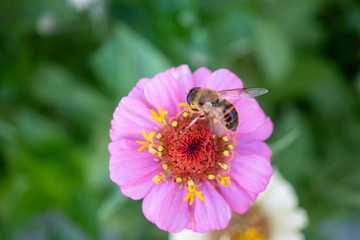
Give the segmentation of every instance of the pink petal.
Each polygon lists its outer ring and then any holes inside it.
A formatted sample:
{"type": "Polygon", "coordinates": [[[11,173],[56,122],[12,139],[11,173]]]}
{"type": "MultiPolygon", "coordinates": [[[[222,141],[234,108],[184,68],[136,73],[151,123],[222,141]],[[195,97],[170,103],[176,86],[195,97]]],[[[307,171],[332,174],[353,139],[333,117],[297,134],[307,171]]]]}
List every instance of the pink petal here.
{"type": "Polygon", "coordinates": [[[134,183],[135,181],[158,168],[160,164],[154,161],[154,155],[144,150],[138,153],[136,149],[126,149],[124,150],[119,150],[117,154],[110,156],[110,163],[109,165],[110,177],[112,181],[119,185],[128,184],[134,183]]]}
{"type": "Polygon", "coordinates": [[[200,67],[202,68],[198,68],[193,74],[193,77],[195,82],[194,86],[200,86],[201,82],[205,82],[207,78],[208,77],[213,73],[208,69],[204,67],[200,67]]]}
{"type": "Polygon", "coordinates": [[[161,171],[160,165],[159,167],[148,173],[142,177],[140,178],[135,182],[131,184],[123,185],[119,186],[123,194],[135,200],[138,200],[143,198],[155,184],[152,180],[153,177],[161,171]]]}
{"type": "Polygon", "coordinates": [[[187,193],[187,188],[180,188],[178,184],[171,183],[167,183],[163,181],[159,184],[156,184],[145,197],[142,204],[143,212],[146,218],[150,221],[156,224],[160,229],[174,233],[179,232],[184,229],[188,221],[189,217],[189,206],[187,201],[183,201],[187,193]]]}
{"type": "Polygon", "coordinates": [[[179,103],[186,102],[186,94],[193,86],[193,81],[189,67],[183,65],[178,68],[174,69],[168,70],[168,72],[162,73],[157,74],[145,87],[145,94],[146,98],[152,105],[155,110],[161,105],[163,111],[168,111],[169,114],[167,116],[171,117],[176,115],[181,109],[178,105],[179,103]]]}
{"type": "MultiPolygon", "coordinates": [[[[192,73],[188,65],[180,65],[180,66],[169,69],[165,72],[167,73],[173,77],[177,82],[182,82],[192,87],[194,81],[192,73]]],[[[186,89],[186,93],[189,89],[186,89]]]]}
{"type": "Polygon", "coordinates": [[[219,91],[220,90],[225,90],[238,88],[242,88],[243,84],[241,80],[233,73],[226,69],[219,69],[214,72],[209,76],[198,83],[200,88],[201,87],[207,88],[219,91]]]}
{"type": "Polygon", "coordinates": [[[129,92],[128,96],[130,97],[137,98],[146,103],[146,100],[144,94],[144,89],[146,85],[152,79],[148,78],[143,78],[139,80],[134,88],[129,92]]]}
{"type": "Polygon", "coordinates": [[[241,214],[246,212],[251,204],[256,200],[258,194],[254,193],[248,192],[243,188],[235,181],[231,178],[231,183],[229,187],[225,187],[221,186],[218,191],[223,197],[233,210],[241,214]]]}
{"type": "Polygon", "coordinates": [[[241,149],[241,146],[236,146],[235,151],[239,154],[231,162],[231,169],[230,174],[232,181],[236,181],[240,185],[246,190],[250,192],[258,193],[264,191],[268,184],[273,172],[269,159],[267,159],[257,154],[257,150],[252,151],[249,148],[244,151],[238,150],[236,149],[241,149]]]}
{"type": "Polygon", "coordinates": [[[266,117],[263,122],[257,129],[252,132],[247,133],[238,137],[237,139],[239,143],[241,143],[253,141],[262,141],[266,139],[272,134],[273,130],[273,124],[270,118],[268,117],[266,117]]]}
{"type": "MultiPolygon", "coordinates": [[[[138,149],[141,145],[137,143],[133,140],[129,140],[129,139],[124,138],[122,139],[113,141],[109,143],[108,148],[110,155],[114,155],[119,154],[122,150],[131,149],[138,149]]],[[[144,151],[146,151],[145,149],[144,151]]]]}
{"type": "Polygon", "coordinates": [[[197,232],[206,232],[211,231],[217,229],[222,229],[226,227],[231,217],[231,210],[228,204],[224,199],[214,188],[209,182],[204,182],[202,186],[198,190],[202,191],[202,195],[206,201],[201,201],[196,195],[195,197],[193,205],[191,206],[191,210],[195,221],[190,222],[186,227],[197,232]]]}
{"type": "Polygon", "coordinates": [[[252,98],[247,98],[245,99],[241,99],[234,102],[233,103],[238,113],[239,119],[239,124],[235,134],[242,135],[252,132],[259,128],[263,123],[266,117],[263,111],[260,107],[256,100],[252,98]]]}
{"type": "Polygon", "coordinates": [[[261,156],[270,161],[271,155],[272,155],[272,151],[271,150],[267,144],[261,141],[251,141],[253,142],[239,143],[236,145],[234,151],[239,155],[247,155],[256,154],[261,156]]]}
{"type": "Polygon", "coordinates": [[[129,97],[124,97],[120,102],[113,115],[113,119],[111,123],[110,137],[113,141],[124,137],[129,138],[135,140],[144,140],[142,134],[142,130],[145,130],[148,135],[152,131],[154,131],[155,127],[160,125],[154,120],[149,118],[151,115],[150,108],[141,101],[135,98],[129,97]]]}
{"type": "Polygon", "coordinates": [[[186,229],[187,229],[197,232],[206,232],[204,231],[200,231],[198,226],[195,220],[193,212],[194,210],[193,211],[193,206],[190,206],[190,214],[188,224],[187,223],[186,229]]]}

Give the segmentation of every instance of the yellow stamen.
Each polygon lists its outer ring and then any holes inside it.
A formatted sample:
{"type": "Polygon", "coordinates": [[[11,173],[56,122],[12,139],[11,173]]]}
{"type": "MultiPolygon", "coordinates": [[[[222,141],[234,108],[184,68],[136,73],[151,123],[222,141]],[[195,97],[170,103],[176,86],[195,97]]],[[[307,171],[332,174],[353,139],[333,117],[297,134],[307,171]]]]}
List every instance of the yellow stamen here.
{"type": "Polygon", "coordinates": [[[188,186],[188,193],[184,199],[184,201],[186,201],[190,199],[189,204],[189,205],[193,205],[192,204],[194,200],[195,195],[199,197],[198,198],[202,201],[205,201],[205,199],[202,195],[201,196],[202,192],[198,191],[195,185],[193,186],[188,186]]]}
{"type": "Polygon", "coordinates": [[[148,136],[145,131],[144,129],[142,132],[142,133],[144,137],[147,141],[140,141],[136,140],[136,141],[138,144],[142,144],[144,146],[142,146],[136,151],[141,151],[146,148],[148,147],[149,148],[149,152],[154,154],[154,153],[158,152],[152,147],[153,141],[153,137],[155,136],[155,132],[150,132],[148,136]]]}
{"type": "Polygon", "coordinates": [[[156,154],[157,152],[150,144],[149,148],[149,152],[153,154],[156,154]]]}
{"type": "Polygon", "coordinates": [[[177,177],[176,180],[176,182],[181,183],[183,181],[181,177],[177,177]]]}
{"type": "Polygon", "coordinates": [[[187,103],[179,103],[178,105],[182,107],[186,107],[190,108],[190,112],[193,113],[198,112],[198,110],[187,103]]]}
{"type": "Polygon", "coordinates": [[[167,170],[168,168],[168,164],[164,163],[162,165],[163,170],[167,170]]]}
{"type": "Polygon", "coordinates": [[[164,147],[160,145],[159,147],[158,145],[158,151],[161,152],[164,150],[164,147]]]}
{"type": "Polygon", "coordinates": [[[163,153],[161,152],[157,152],[158,156],[161,157],[163,156],[163,153]]]}
{"type": "Polygon", "coordinates": [[[164,125],[166,125],[165,116],[168,112],[166,111],[162,111],[161,106],[158,107],[158,113],[160,114],[157,114],[154,110],[150,109],[152,116],[148,117],[151,119],[153,119],[163,124],[164,125]]]}
{"type": "Polygon", "coordinates": [[[188,118],[189,114],[188,112],[184,112],[182,118],[183,116],[184,121],[185,120],[188,118]]]}
{"type": "Polygon", "coordinates": [[[228,182],[228,184],[231,184],[230,177],[226,177],[219,174],[218,176],[221,184],[226,187],[229,187],[226,182],[228,182]]]}
{"type": "Polygon", "coordinates": [[[193,187],[194,185],[194,183],[192,179],[188,178],[186,181],[188,185],[188,186],[193,187]]]}
{"type": "Polygon", "coordinates": [[[185,107],[193,108],[192,107],[192,106],[187,103],[179,103],[178,106],[185,107]]]}
{"type": "Polygon", "coordinates": [[[136,139],[136,143],[144,145],[140,147],[137,151],[141,151],[146,148],[149,147],[149,142],[145,141],[137,141],[136,139]]]}
{"type": "Polygon", "coordinates": [[[164,177],[164,175],[155,175],[152,180],[153,181],[158,184],[161,183],[161,182],[164,177]]]}
{"type": "Polygon", "coordinates": [[[225,163],[221,162],[217,162],[217,165],[221,167],[222,169],[227,170],[229,166],[225,163]]]}
{"type": "Polygon", "coordinates": [[[148,136],[145,131],[144,129],[142,132],[142,133],[145,139],[151,142],[152,142],[152,140],[155,134],[155,132],[150,132],[148,136]]]}

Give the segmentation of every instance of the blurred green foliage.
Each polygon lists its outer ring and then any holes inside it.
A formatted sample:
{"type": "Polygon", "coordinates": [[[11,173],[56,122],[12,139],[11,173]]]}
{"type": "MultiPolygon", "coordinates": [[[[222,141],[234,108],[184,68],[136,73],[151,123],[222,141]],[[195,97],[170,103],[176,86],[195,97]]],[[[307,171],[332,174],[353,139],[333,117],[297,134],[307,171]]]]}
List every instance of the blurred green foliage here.
{"type": "Polygon", "coordinates": [[[141,77],[149,77],[170,67],[186,63],[194,70],[202,65],[211,69],[228,68],[242,78],[246,86],[268,87],[270,93],[258,99],[267,114],[271,116],[275,127],[273,136],[267,141],[273,149],[272,162],[295,187],[300,199],[300,205],[308,211],[310,223],[305,232],[307,239],[354,239],[360,235],[359,229],[351,222],[360,222],[360,49],[360,3],[355,0],[302,0],[227,0],[223,1],[211,0],[117,0],[50,0],[3,0],[0,4],[0,239],[167,239],[167,233],[158,229],[144,218],[141,209],[141,201],[133,201],[123,196],[116,185],[110,181],[108,171],[108,132],[113,111],[121,97],[125,96],[141,77]]]}

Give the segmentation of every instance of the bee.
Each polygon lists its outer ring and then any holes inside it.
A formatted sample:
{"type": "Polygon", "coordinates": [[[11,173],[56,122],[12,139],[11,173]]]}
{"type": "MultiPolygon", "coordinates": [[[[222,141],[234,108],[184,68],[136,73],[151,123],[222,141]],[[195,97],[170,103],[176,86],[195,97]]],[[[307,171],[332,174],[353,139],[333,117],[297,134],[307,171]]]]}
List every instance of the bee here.
{"type": "Polygon", "coordinates": [[[264,88],[242,88],[219,91],[203,88],[198,87],[194,87],[188,91],[186,98],[188,103],[192,107],[194,111],[197,111],[201,114],[195,118],[183,131],[184,131],[190,127],[199,119],[204,118],[211,129],[214,140],[215,140],[215,129],[214,125],[217,120],[219,122],[230,131],[236,131],[239,124],[239,117],[236,109],[232,103],[227,99],[235,99],[252,98],[257,96],[262,95],[268,92],[268,90],[264,88]]]}

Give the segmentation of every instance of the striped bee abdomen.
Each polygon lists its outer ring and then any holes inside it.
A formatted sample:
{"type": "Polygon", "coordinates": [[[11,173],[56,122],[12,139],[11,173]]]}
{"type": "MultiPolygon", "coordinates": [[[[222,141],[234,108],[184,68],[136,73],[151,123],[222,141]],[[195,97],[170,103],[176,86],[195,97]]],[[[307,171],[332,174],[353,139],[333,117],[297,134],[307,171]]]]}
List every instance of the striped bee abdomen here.
{"type": "Polygon", "coordinates": [[[231,102],[225,99],[219,99],[221,100],[214,102],[213,106],[218,109],[217,114],[217,119],[220,120],[223,125],[228,129],[232,131],[236,131],[239,121],[238,114],[235,107],[234,106],[231,102]]]}

